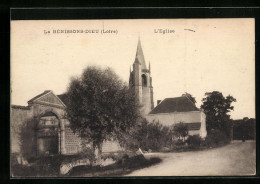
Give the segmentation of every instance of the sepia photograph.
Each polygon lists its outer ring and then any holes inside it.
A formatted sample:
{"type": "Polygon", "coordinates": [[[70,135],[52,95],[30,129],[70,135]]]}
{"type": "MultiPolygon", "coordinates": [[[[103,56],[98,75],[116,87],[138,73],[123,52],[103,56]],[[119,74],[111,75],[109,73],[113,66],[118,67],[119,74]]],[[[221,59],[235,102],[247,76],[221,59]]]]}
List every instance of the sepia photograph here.
{"type": "Polygon", "coordinates": [[[11,20],[10,35],[11,54],[10,65],[11,70],[10,79],[10,160],[11,178],[52,178],[95,177],[180,176],[254,176],[256,172],[256,131],[255,108],[255,18],[209,18],[207,19],[107,19],[85,20],[11,20]]]}

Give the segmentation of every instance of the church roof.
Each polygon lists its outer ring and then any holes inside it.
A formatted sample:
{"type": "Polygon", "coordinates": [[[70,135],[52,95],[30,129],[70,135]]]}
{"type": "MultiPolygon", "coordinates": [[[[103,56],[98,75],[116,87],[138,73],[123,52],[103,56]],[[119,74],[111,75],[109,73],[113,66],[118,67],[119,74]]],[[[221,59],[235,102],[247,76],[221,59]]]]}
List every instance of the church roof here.
{"type": "Polygon", "coordinates": [[[169,98],[167,98],[165,99],[150,112],[149,114],[165,113],[178,112],[184,112],[195,111],[199,111],[199,110],[192,101],[185,96],[181,96],[183,97],[169,98]]]}
{"type": "Polygon", "coordinates": [[[30,103],[34,101],[44,95],[52,91],[50,90],[45,90],[44,92],[34,97],[27,102],[30,103]]]}
{"type": "Polygon", "coordinates": [[[141,69],[147,69],[145,61],[143,52],[141,44],[140,37],[138,41],[136,56],[135,61],[135,62],[139,62],[137,63],[141,64],[141,69]]]}

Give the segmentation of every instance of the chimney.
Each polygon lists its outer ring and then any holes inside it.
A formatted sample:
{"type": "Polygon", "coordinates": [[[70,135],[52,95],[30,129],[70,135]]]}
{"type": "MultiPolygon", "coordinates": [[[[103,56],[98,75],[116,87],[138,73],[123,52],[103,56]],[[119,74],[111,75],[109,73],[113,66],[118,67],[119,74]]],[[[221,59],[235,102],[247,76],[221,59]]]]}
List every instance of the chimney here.
{"type": "Polygon", "coordinates": [[[157,100],[157,105],[159,105],[161,101],[162,100],[157,100]]]}

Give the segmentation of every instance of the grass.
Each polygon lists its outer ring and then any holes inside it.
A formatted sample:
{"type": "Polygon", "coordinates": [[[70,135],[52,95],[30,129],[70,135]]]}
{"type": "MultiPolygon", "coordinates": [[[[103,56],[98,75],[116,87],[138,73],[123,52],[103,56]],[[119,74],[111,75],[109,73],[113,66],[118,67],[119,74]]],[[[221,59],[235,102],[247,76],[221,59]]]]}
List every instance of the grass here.
{"type": "Polygon", "coordinates": [[[11,169],[13,177],[58,177],[59,175],[60,169],[60,165],[63,163],[67,163],[75,161],[79,159],[85,158],[84,156],[79,154],[80,155],[60,155],[48,156],[32,157],[27,159],[29,165],[21,165],[16,162],[15,155],[13,156],[12,161],[11,169]]]}
{"type": "Polygon", "coordinates": [[[97,166],[92,167],[90,166],[80,166],[73,168],[70,172],[68,176],[71,177],[117,177],[128,174],[138,169],[140,169],[151,166],[157,164],[161,162],[161,158],[152,158],[149,160],[147,160],[141,155],[133,157],[132,157],[125,160],[124,161],[120,160],[118,161],[114,164],[107,166],[103,167],[97,166]]]}
{"type": "Polygon", "coordinates": [[[62,162],[66,162],[74,160],[81,157],[77,156],[71,156],[57,155],[59,156],[34,158],[32,161],[30,166],[19,165],[19,164],[12,165],[12,177],[26,178],[27,177],[102,177],[100,176],[114,177],[124,175],[132,172],[137,169],[148,167],[158,163],[162,160],[158,158],[152,158],[149,160],[145,159],[143,155],[133,156],[129,158],[122,159],[118,159],[118,161],[114,164],[109,165],[104,167],[98,166],[79,166],[75,167],[66,175],[59,175],[59,169],[62,162]]]}

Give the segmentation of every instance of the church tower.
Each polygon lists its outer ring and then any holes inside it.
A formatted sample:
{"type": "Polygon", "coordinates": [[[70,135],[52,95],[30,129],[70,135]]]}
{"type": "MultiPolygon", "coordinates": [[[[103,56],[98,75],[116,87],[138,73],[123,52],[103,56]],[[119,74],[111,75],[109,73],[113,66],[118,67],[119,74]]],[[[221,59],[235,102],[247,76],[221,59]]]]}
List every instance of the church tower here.
{"type": "Polygon", "coordinates": [[[130,70],[129,86],[135,90],[136,100],[139,102],[141,114],[143,115],[147,115],[154,107],[153,96],[153,91],[152,82],[151,71],[150,62],[149,65],[149,70],[146,66],[146,65],[142,48],[140,39],[139,37],[137,48],[135,60],[133,64],[133,71],[130,70]]]}

